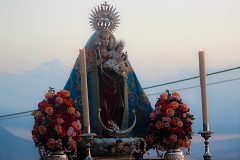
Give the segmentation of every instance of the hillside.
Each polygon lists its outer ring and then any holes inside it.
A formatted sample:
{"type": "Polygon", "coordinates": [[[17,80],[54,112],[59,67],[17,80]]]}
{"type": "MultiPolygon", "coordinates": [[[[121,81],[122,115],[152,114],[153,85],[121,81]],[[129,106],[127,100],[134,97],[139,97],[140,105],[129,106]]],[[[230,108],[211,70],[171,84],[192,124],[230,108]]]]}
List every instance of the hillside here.
{"type": "Polygon", "coordinates": [[[30,141],[13,135],[2,127],[0,127],[0,160],[37,160],[39,157],[37,148],[35,148],[34,143],[30,141]]]}

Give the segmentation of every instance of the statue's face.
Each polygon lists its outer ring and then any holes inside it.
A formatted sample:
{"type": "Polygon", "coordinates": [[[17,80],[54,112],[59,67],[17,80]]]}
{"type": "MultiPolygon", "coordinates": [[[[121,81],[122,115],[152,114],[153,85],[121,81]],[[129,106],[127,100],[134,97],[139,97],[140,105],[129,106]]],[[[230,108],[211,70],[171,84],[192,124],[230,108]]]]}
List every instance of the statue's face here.
{"type": "Polygon", "coordinates": [[[107,47],[109,43],[109,35],[105,34],[103,34],[100,38],[100,42],[102,47],[107,47]]]}
{"type": "Polygon", "coordinates": [[[116,149],[117,151],[121,151],[123,147],[124,143],[122,142],[121,142],[117,144],[116,149]]]}
{"type": "Polygon", "coordinates": [[[124,48],[121,46],[119,46],[117,50],[118,53],[122,53],[124,48]]]}
{"type": "Polygon", "coordinates": [[[124,146],[122,150],[124,152],[129,152],[130,148],[128,146],[124,146]]]}

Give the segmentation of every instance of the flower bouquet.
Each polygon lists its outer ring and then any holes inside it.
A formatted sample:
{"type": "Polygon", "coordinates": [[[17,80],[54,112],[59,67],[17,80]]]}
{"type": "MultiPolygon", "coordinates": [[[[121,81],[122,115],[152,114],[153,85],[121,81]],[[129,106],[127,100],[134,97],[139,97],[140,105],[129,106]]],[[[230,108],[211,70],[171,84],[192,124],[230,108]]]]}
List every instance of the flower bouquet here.
{"type": "Polygon", "coordinates": [[[38,109],[32,112],[35,121],[33,126],[32,135],[33,141],[35,142],[35,146],[39,148],[41,157],[45,156],[52,151],[61,150],[66,151],[72,154],[76,154],[76,145],[82,138],[78,136],[82,133],[80,119],[80,112],[76,110],[74,105],[70,98],[70,92],[66,91],[67,90],[62,90],[56,93],[54,92],[53,88],[49,88],[51,89],[45,95],[45,99],[38,103],[38,109]]]}
{"type": "Polygon", "coordinates": [[[156,150],[167,151],[177,149],[183,149],[188,148],[190,153],[191,140],[193,135],[192,126],[192,120],[195,120],[194,116],[190,114],[190,110],[187,105],[188,104],[183,103],[179,93],[173,91],[172,95],[167,89],[167,92],[160,95],[155,105],[155,109],[150,115],[150,121],[148,129],[148,133],[149,133],[146,137],[147,148],[155,148],[156,150]]]}

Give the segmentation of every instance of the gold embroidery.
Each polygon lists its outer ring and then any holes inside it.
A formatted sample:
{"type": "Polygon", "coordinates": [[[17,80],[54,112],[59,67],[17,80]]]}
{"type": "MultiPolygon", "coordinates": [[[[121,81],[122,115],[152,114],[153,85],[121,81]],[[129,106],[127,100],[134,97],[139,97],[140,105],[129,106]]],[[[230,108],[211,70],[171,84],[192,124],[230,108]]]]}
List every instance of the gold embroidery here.
{"type": "Polygon", "coordinates": [[[88,50],[88,54],[91,58],[92,56],[92,50],[88,50]]]}

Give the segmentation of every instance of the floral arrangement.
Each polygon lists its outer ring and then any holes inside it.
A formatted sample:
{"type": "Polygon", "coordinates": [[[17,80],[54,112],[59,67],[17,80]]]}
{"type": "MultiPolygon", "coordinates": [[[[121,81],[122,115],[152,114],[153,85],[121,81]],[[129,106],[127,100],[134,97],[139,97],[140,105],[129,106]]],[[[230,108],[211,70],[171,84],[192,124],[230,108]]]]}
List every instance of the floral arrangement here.
{"type": "Polygon", "coordinates": [[[167,151],[171,149],[183,149],[187,148],[190,149],[192,136],[193,135],[192,126],[192,120],[195,120],[194,116],[189,113],[190,110],[187,104],[183,103],[179,93],[173,91],[172,95],[167,89],[167,92],[160,95],[155,105],[155,109],[150,115],[150,121],[148,129],[148,133],[149,133],[146,137],[146,142],[149,148],[153,147],[158,150],[167,151]]]}
{"type": "Polygon", "coordinates": [[[56,93],[50,86],[50,90],[45,95],[45,99],[38,103],[38,109],[32,112],[35,121],[34,122],[32,133],[32,137],[36,147],[43,149],[47,152],[60,149],[71,152],[76,152],[76,148],[77,142],[81,140],[80,134],[82,133],[80,119],[80,112],[76,110],[74,105],[70,98],[70,92],[66,91],[67,90],[62,90],[56,93]]]}

